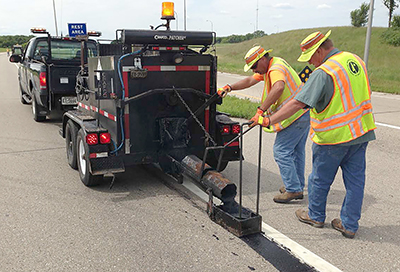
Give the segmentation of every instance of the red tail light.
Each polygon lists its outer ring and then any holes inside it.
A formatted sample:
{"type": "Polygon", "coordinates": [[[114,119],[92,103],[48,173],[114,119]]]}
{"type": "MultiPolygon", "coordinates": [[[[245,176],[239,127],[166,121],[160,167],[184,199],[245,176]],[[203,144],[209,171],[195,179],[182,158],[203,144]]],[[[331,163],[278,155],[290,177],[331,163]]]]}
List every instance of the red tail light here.
{"type": "Polygon", "coordinates": [[[222,125],[221,134],[225,135],[230,133],[230,126],[228,125],[224,125],[223,127],[222,125]]]}
{"type": "Polygon", "coordinates": [[[237,125],[233,125],[232,128],[232,134],[239,134],[240,132],[240,125],[236,124],[237,125]]]}
{"type": "Polygon", "coordinates": [[[98,144],[99,140],[98,142],[98,135],[95,133],[91,133],[93,134],[88,134],[86,137],[86,141],[88,145],[94,145],[98,144]]]}
{"type": "Polygon", "coordinates": [[[109,144],[111,141],[111,137],[110,133],[101,133],[100,136],[100,143],[103,144],[109,144]]]}
{"type": "Polygon", "coordinates": [[[40,72],[39,78],[40,84],[40,89],[42,89],[42,90],[47,88],[46,81],[47,83],[46,76],[46,72],[40,72]]]}

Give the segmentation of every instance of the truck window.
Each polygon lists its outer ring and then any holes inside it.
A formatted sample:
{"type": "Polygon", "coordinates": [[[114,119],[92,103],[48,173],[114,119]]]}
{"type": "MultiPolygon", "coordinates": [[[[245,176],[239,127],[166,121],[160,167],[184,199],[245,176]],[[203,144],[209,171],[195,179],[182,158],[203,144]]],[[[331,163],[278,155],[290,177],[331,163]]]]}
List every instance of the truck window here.
{"type": "Polygon", "coordinates": [[[33,58],[37,60],[41,60],[42,55],[43,56],[47,56],[48,58],[48,45],[47,41],[39,41],[37,44],[35,49],[33,58]]]}
{"type": "MultiPolygon", "coordinates": [[[[80,59],[81,44],[80,42],[63,40],[64,41],[52,41],[51,44],[51,49],[52,59],[55,60],[67,60],[80,59]]],[[[93,43],[88,42],[87,44],[88,50],[88,56],[91,57],[97,56],[97,49],[95,44],[93,43]]]]}

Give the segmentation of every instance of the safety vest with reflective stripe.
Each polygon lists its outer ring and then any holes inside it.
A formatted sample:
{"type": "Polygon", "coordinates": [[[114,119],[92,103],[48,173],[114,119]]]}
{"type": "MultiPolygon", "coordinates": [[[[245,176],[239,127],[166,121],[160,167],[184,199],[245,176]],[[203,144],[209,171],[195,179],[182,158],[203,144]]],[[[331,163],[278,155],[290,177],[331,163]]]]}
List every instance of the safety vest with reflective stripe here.
{"type": "MultiPolygon", "coordinates": [[[[285,78],[285,86],[284,90],[282,94],[276,102],[270,106],[265,115],[271,115],[280,109],[284,105],[294,98],[300,90],[302,85],[301,81],[295,70],[283,59],[277,57],[273,57],[269,67],[268,72],[264,75],[264,79],[265,83],[262,98],[263,103],[272,88],[269,76],[271,72],[276,70],[280,71],[284,74],[285,78]]],[[[309,109],[301,109],[294,114],[290,117],[280,122],[270,126],[269,128],[263,128],[267,132],[278,132],[282,130],[287,127],[304,114],[309,109]]]]}
{"type": "Polygon", "coordinates": [[[348,142],[355,139],[376,128],[372,112],[371,93],[366,67],[363,61],[357,56],[351,53],[345,52],[341,52],[331,57],[316,69],[321,69],[333,78],[334,86],[334,93],[327,107],[322,112],[318,113],[313,108],[310,113],[311,127],[311,139],[316,143],[321,145],[328,144],[338,144],[348,142]]]}

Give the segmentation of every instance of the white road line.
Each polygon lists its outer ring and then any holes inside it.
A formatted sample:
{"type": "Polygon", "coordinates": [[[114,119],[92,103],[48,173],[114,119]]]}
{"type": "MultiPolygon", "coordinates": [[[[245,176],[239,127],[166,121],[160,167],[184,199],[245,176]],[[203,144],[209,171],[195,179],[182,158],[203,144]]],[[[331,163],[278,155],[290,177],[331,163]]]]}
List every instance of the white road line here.
{"type": "Polygon", "coordinates": [[[400,130],[400,127],[392,125],[382,123],[376,122],[374,123],[377,125],[387,127],[396,129],[400,130]]]}
{"type": "Polygon", "coordinates": [[[262,222],[262,229],[265,234],[266,238],[274,242],[282,247],[290,250],[290,253],[303,262],[313,267],[317,270],[323,272],[341,272],[341,270],[320,257],[289,238],[264,222],[262,222]]]}
{"type": "MultiPolygon", "coordinates": [[[[289,249],[290,253],[303,262],[314,268],[319,271],[328,272],[341,272],[341,270],[331,264],[286,236],[264,222],[262,222],[262,229],[265,234],[264,235],[267,239],[274,242],[283,248],[289,249]]],[[[208,202],[208,195],[194,184],[187,179],[184,179],[183,186],[185,187],[202,199],[206,202],[208,202]]],[[[213,202],[217,205],[220,205],[215,202],[221,202],[216,198],[214,198],[213,202]]]]}

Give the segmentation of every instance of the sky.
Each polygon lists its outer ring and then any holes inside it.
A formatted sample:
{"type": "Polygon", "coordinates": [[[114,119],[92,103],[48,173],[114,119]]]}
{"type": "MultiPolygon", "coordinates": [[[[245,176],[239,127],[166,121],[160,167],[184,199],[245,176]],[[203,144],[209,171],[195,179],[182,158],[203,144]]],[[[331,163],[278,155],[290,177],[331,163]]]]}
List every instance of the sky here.
{"type": "MultiPolygon", "coordinates": [[[[251,33],[255,30],[262,30],[268,34],[297,29],[337,26],[351,26],[350,11],[360,8],[361,3],[369,1],[357,0],[312,0],[308,1],[290,0],[273,1],[269,0],[175,0],[175,6],[176,20],[171,22],[171,30],[183,30],[185,25],[184,14],[186,3],[186,30],[203,31],[215,31],[218,37],[234,34],[244,34],[251,33]]],[[[101,31],[104,39],[114,39],[116,29],[150,29],[150,25],[157,26],[163,23],[161,19],[161,6],[162,0],[108,0],[55,0],[58,34],[68,35],[67,23],[86,23],[87,29],[101,31]]],[[[56,30],[53,9],[53,0],[0,0],[0,35],[30,35],[30,27],[45,27],[52,35],[56,35],[56,30]]],[[[388,21],[388,9],[382,4],[382,0],[376,0],[374,6],[373,26],[380,27],[387,27],[388,21]]],[[[396,9],[393,14],[400,14],[400,9],[396,9]]]]}

